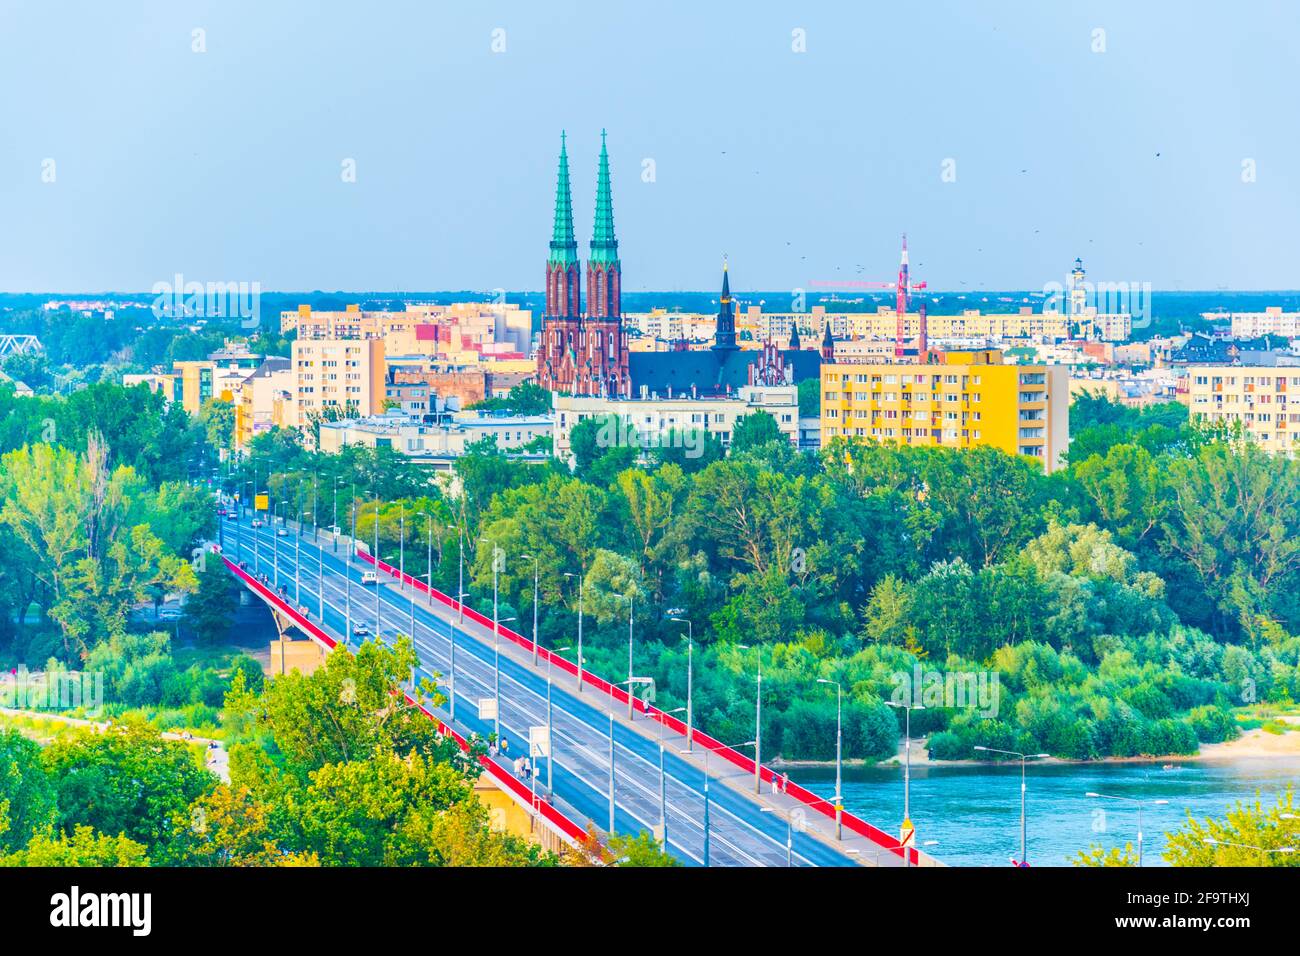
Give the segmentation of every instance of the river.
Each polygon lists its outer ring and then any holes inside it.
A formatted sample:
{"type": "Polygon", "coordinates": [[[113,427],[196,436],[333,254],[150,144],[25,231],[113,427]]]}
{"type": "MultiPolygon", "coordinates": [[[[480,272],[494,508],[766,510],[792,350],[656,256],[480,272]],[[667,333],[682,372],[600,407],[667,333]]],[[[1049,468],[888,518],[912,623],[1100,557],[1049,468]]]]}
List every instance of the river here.
{"type": "MultiPolygon", "coordinates": [[[[1122,848],[1126,842],[1137,845],[1137,807],[1125,801],[1085,797],[1088,792],[1169,802],[1143,808],[1144,865],[1167,865],[1161,858],[1168,830],[1182,827],[1189,812],[1196,818],[1222,817],[1238,799],[1253,803],[1257,790],[1265,809],[1275,804],[1278,791],[1300,780],[1300,757],[1269,757],[1183,763],[1164,771],[1160,763],[1028,764],[1027,778],[1028,858],[1032,865],[1064,866],[1091,844],[1122,848]]],[[[952,866],[1004,866],[1020,854],[1020,769],[1015,766],[914,765],[911,774],[911,814],[919,843],[936,839],[939,844],[923,848],[941,861],[952,866]]],[[[851,768],[844,771],[843,793],[846,810],[896,834],[903,813],[903,769],[892,767],[851,768]]],[[[829,798],[834,795],[834,769],[790,768],[790,778],[829,798]]]]}

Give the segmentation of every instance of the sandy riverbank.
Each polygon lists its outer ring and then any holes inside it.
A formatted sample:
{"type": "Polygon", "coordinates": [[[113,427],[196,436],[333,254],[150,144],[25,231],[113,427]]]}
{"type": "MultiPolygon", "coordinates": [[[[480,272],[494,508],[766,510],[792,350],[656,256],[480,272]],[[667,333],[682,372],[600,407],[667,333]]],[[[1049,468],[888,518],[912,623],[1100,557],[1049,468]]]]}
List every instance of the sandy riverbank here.
{"type": "MultiPolygon", "coordinates": [[[[1215,744],[1202,744],[1198,753],[1193,755],[1143,756],[1133,757],[1109,757],[1091,761],[1070,760],[1052,757],[1037,762],[1046,764],[1114,764],[1137,763],[1173,763],[1207,761],[1227,761],[1268,758],[1287,758],[1300,759],[1300,730],[1279,734],[1270,733],[1262,729],[1245,730],[1236,740],[1215,744]]],[[[913,744],[910,761],[913,767],[924,766],[953,767],[986,765],[989,761],[969,760],[932,760],[924,747],[913,744]]],[[[778,768],[834,768],[834,761],[775,761],[771,765],[778,768]]],[[[893,758],[878,762],[875,766],[888,767],[901,765],[906,757],[901,745],[898,754],[893,758]]]]}

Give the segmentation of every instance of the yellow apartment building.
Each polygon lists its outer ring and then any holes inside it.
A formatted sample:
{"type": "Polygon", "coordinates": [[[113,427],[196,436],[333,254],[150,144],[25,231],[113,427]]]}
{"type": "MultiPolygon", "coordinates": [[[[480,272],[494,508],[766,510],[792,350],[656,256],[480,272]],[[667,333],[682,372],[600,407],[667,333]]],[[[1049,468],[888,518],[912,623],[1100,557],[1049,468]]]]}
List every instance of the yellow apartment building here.
{"type": "Polygon", "coordinates": [[[1062,466],[1062,457],[1069,444],[1068,410],[1070,394],[1067,366],[1005,364],[1000,350],[945,352],[941,364],[849,363],[824,364],[821,369],[821,433],[823,447],[837,437],[958,448],[991,445],[1009,453],[1037,458],[1049,473],[1062,466]]]}
{"type": "Polygon", "coordinates": [[[1219,366],[1189,366],[1178,390],[1178,399],[1188,405],[1190,417],[1214,424],[1240,424],[1248,435],[1268,452],[1295,456],[1300,435],[1300,367],[1282,366],[1219,366]]]}

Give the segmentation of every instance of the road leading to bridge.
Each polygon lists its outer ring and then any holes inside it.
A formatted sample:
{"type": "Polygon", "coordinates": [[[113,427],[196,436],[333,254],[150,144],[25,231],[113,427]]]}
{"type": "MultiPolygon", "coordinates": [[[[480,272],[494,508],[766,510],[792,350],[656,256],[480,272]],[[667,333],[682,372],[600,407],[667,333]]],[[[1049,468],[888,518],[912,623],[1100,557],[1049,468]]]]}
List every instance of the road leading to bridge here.
{"type": "MultiPolygon", "coordinates": [[[[292,524],[284,537],[267,525],[255,530],[246,516],[240,521],[223,519],[224,553],[283,592],[288,603],[305,608],[310,620],[354,647],[363,639],[352,635],[359,624],[389,644],[398,634],[411,634],[420,662],[415,679],[434,678],[442,694],[456,697],[436,713],[459,733],[489,738],[495,721],[480,716],[480,703],[493,700],[499,670],[501,735],[507,763],[526,751],[530,728],[547,724],[548,675],[546,666],[533,667],[531,655],[469,619],[459,623],[456,613],[409,587],[399,588],[381,571],[379,584],[362,585],[362,572],[374,566],[348,558],[346,538],[335,544],[324,534],[315,542],[309,529],[300,536],[292,524]]],[[[579,695],[576,678],[555,667],[550,679],[553,766],[545,757],[534,758],[535,772],[528,785],[581,823],[593,821],[601,831],[610,829],[611,751],[614,831],[627,835],[656,830],[666,818],[667,850],[686,865],[705,863],[705,748],[697,737],[692,755],[683,755],[684,736],[644,715],[629,723],[625,706],[589,686],[579,695]]],[[[832,823],[785,794],[753,794],[753,775],[718,755],[707,758],[708,865],[716,866],[851,865],[855,863],[901,866],[897,851],[847,831],[843,841],[834,840],[832,823]]]]}

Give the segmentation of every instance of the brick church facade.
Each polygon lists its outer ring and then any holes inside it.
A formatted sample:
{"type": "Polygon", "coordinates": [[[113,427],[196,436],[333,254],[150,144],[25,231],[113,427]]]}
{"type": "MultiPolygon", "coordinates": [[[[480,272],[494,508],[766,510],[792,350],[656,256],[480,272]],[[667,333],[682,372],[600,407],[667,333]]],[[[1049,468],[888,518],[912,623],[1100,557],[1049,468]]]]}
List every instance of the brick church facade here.
{"type": "Polygon", "coordinates": [[[541,342],[537,355],[537,383],[548,390],[579,396],[631,397],[627,336],[621,321],[621,266],[614,229],[608,154],[603,130],[599,161],[595,221],[586,272],[587,313],[582,312],[579,255],[573,224],[567,149],[563,133],[557,184],[553,232],[546,268],[546,302],[541,342]]]}

